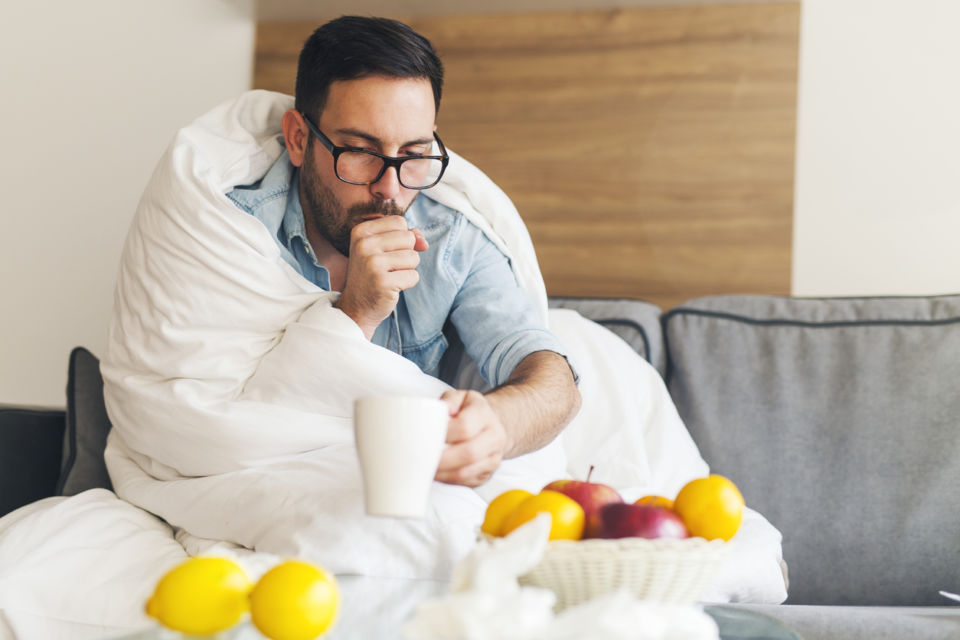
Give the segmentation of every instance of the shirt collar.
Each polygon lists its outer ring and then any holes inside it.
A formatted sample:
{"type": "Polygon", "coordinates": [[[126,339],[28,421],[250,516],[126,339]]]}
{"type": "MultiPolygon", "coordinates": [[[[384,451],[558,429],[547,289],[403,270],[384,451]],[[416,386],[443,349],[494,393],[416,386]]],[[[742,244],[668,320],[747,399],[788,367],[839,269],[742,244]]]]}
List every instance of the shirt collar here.
{"type": "Polygon", "coordinates": [[[299,237],[306,247],[310,245],[306,234],[304,214],[301,206],[299,194],[299,180],[300,168],[294,168],[290,179],[288,196],[286,200],[285,208],[283,218],[283,230],[289,247],[293,239],[299,237]]]}

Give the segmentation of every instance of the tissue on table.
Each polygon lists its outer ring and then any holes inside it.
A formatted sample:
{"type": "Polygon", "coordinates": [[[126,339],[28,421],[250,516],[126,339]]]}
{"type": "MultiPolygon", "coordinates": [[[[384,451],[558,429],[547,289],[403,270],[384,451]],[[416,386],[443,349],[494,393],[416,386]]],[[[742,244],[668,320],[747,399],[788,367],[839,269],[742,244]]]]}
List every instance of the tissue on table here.
{"type": "Polygon", "coordinates": [[[468,555],[454,570],[449,594],[424,601],[404,627],[404,635],[409,640],[572,640],[587,637],[597,640],[718,640],[717,624],[696,605],[670,605],[642,602],[626,591],[617,591],[567,609],[556,616],[552,610],[557,599],[551,590],[519,585],[517,579],[538,564],[546,551],[551,520],[549,515],[542,514],[504,538],[481,539],[468,555]]]}

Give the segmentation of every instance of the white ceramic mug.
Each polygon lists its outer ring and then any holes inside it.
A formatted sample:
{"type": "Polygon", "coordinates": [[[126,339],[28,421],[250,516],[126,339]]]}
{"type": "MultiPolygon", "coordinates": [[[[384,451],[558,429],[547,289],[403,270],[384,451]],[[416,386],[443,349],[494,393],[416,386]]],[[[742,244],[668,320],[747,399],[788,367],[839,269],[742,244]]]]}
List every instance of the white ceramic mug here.
{"type": "Polygon", "coordinates": [[[354,406],[354,428],[357,450],[363,477],[366,512],[370,515],[401,517],[423,517],[426,511],[430,490],[445,443],[449,412],[448,405],[439,399],[395,396],[365,396],[356,400],[354,406]]]}

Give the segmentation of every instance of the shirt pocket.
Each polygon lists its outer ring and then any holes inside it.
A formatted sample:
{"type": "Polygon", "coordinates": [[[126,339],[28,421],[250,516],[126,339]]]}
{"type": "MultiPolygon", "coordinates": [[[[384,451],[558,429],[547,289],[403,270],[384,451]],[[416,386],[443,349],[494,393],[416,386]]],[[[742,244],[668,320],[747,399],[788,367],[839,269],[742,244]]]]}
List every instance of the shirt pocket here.
{"type": "Polygon", "coordinates": [[[440,360],[448,348],[448,341],[445,335],[441,332],[434,337],[420,344],[411,346],[404,346],[402,350],[402,355],[419,366],[423,372],[436,377],[439,373],[440,360]]]}

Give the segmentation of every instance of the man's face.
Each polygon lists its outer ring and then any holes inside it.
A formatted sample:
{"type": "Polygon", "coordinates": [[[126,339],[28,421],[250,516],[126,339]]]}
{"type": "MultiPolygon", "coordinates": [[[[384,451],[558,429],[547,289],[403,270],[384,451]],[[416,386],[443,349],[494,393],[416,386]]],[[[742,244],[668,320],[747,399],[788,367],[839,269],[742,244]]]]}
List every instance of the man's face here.
{"type": "MultiPolygon", "coordinates": [[[[317,123],[318,128],[336,145],[364,149],[390,156],[402,156],[412,153],[429,155],[435,123],[435,108],[431,83],[426,79],[403,79],[372,76],[355,80],[336,82],[331,85],[326,105],[317,123]]],[[[307,225],[324,237],[340,254],[349,255],[350,233],[355,225],[373,217],[404,214],[418,194],[417,190],[406,189],[399,182],[394,168],[388,169],[377,183],[364,186],[345,183],[336,177],[332,154],[311,135],[305,154],[300,175],[300,194],[307,225]]]]}

